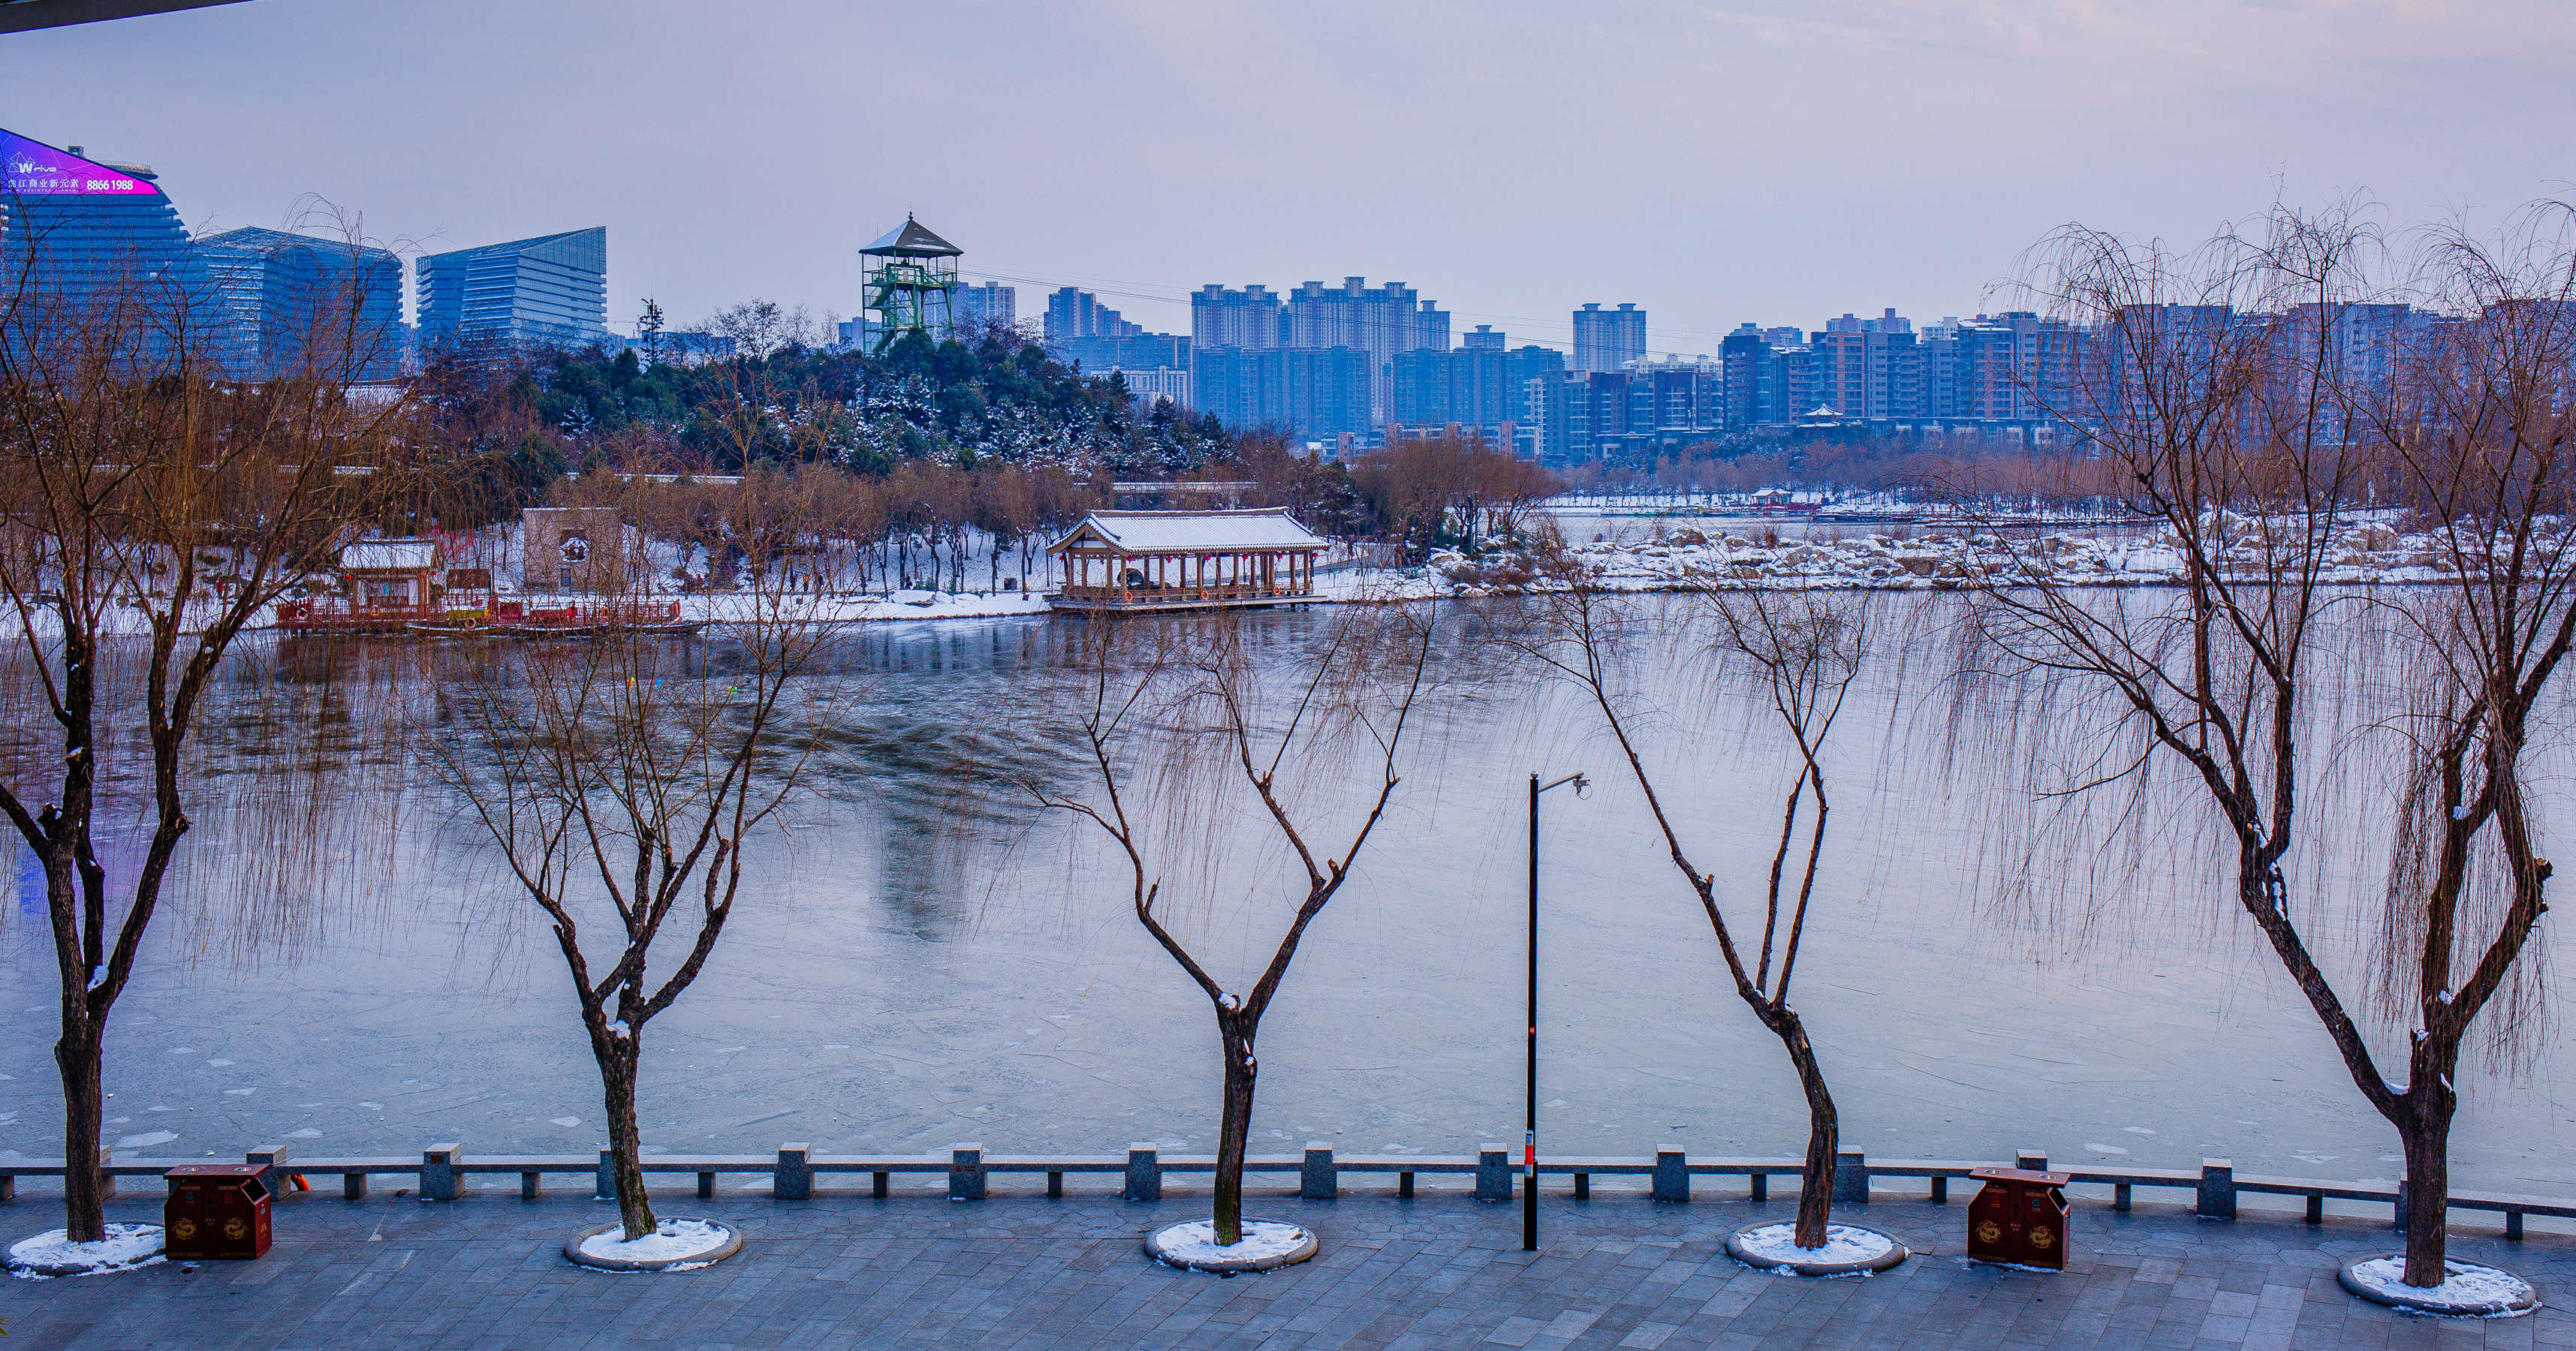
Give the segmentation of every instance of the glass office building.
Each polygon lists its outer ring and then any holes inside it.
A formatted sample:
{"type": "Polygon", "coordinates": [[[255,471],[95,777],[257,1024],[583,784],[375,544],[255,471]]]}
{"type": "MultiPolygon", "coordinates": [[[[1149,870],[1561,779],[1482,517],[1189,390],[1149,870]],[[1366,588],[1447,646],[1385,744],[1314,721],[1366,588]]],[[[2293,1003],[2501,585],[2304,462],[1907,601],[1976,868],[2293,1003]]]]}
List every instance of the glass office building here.
{"type": "Polygon", "coordinates": [[[605,227],[593,228],[428,256],[417,263],[416,316],[420,343],[425,351],[446,347],[469,351],[528,346],[581,346],[609,340],[605,324],[605,227]]]}
{"type": "Polygon", "coordinates": [[[228,369],[237,362],[230,331],[211,292],[206,271],[173,204],[146,167],[104,163],[9,132],[0,131],[0,293],[15,298],[18,323],[75,328],[111,321],[126,329],[139,352],[160,360],[186,355],[228,369]]]}
{"type": "Polygon", "coordinates": [[[400,323],[402,268],[397,256],[384,249],[251,226],[201,238],[196,245],[225,319],[245,378],[264,379],[310,370],[330,379],[369,381],[390,379],[398,375],[407,340],[400,323]]]}

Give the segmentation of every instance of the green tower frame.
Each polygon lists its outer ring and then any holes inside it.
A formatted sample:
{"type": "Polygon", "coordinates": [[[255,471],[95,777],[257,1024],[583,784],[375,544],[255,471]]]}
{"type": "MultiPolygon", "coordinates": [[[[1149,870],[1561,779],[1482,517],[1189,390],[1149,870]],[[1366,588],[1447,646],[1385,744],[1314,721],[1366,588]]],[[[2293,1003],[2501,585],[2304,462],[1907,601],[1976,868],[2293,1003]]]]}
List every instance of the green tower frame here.
{"type": "Polygon", "coordinates": [[[955,294],[961,286],[957,267],[963,251],[926,229],[908,214],[906,222],[861,249],[865,264],[864,307],[875,325],[870,355],[882,355],[902,334],[918,331],[936,342],[954,334],[955,294]]]}

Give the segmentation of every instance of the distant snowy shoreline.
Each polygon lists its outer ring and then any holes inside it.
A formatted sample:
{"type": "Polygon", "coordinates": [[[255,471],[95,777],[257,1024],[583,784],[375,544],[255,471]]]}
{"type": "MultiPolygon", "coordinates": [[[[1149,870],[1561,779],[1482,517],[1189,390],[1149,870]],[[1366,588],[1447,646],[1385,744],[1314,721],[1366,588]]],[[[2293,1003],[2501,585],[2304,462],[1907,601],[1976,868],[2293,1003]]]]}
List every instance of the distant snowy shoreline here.
{"type": "MultiPolygon", "coordinates": [[[[1605,540],[1564,546],[1567,557],[1589,569],[1591,583],[1612,592],[1647,593],[1714,587],[1719,589],[1944,591],[2013,584],[2112,588],[2175,585],[2184,580],[2184,559],[2171,532],[2065,533],[2020,537],[2007,544],[1994,534],[1926,534],[1903,539],[1886,533],[1858,533],[1840,540],[1809,538],[1759,542],[1741,534],[1708,535],[1685,527],[1642,542],[1605,540]]],[[[1505,550],[1471,559],[1454,552],[1436,553],[1426,565],[1394,568],[1347,567],[1322,573],[1312,603],[1382,603],[1516,594],[1557,585],[1533,575],[1526,556],[1505,550]]],[[[1053,613],[1043,591],[956,592],[904,590],[890,593],[793,593],[786,598],[787,616],[838,624],[1003,618],[1053,613]]],[[[2318,581],[2333,586],[2422,585],[2449,579],[2448,563],[2429,536],[2401,534],[2385,524],[2361,523],[2343,530],[2327,553],[2318,581]]],[[[748,622],[760,598],[743,592],[652,596],[653,603],[676,602],[682,618],[719,626],[748,622]]],[[[138,635],[148,631],[140,610],[118,608],[108,631],[138,635]]],[[[274,629],[274,609],[263,609],[250,627],[274,629]]],[[[2241,550],[2225,560],[2254,563],[2241,550]]]]}

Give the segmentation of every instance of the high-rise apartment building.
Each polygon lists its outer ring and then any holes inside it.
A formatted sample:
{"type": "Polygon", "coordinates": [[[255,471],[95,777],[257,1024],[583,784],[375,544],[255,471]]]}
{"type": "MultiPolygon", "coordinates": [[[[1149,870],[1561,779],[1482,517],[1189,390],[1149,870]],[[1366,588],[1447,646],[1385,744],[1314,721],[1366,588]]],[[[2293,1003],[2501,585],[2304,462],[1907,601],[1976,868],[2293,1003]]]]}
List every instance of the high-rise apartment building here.
{"type": "Polygon", "coordinates": [[[1659,448],[1668,448],[1709,438],[1725,430],[1725,385],[1722,363],[1704,353],[1687,359],[1676,355],[1668,359],[1631,362],[1628,373],[1637,396],[1647,404],[1632,417],[1632,422],[1655,432],[1659,448]]]}
{"type": "Polygon", "coordinates": [[[1646,312],[1633,303],[1622,303],[1612,310],[1605,310],[1599,303],[1588,303],[1572,314],[1574,346],[1572,369],[1584,372],[1614,372],[1622,370],[1628,362],[1644,358],[1647,346],[1646,312]]]}
{"type": "Polygon", "coordinates": [[[1809,391],[1812,354],[1798,329],[1765,329],[1748,321],[1726,337],[1719,346],[1725,425],[1732,430],[1785,425],[1814,406],[1801,400],[1809,391]]]}
{"type": "MultiPolygon", "coordinates": [[[[1390,423],[1408,428],[1458,429],[1461,434],[1476,435],[1498,447],[1534,454],[1523,431],[1530,426],[1529,388],[1536,378],[1564,370],[1563,353],[1534,345],[1508,351],[1497,345],[1467,345],[1448,351],[1411,351],[1397,354],[1393,362],[1393,413],[1390,423]]],[[[1472,341],[1480,335],[1472,333],[1463,336],[1472,341]]],[[[1486,330],[1497,341],[1503,335],[1486,330]]]]}
{"type": "Polygon", "coordinates": [[[1044,324],[1046,347],[1054,359],[1093,375],[1122,372],[1138,395],[1140,406],[1151,406],[1152,396],[1171,399],[1179,407],[1193,407],[1193,340],[1187,336],[1151,333],[1099,302],[1094,294],[1067,286],[1049,295],[1044,324]]]}
{"type": "Polygon", "coordinates": [[[604,340],[606,228],[592,228],[427,256],[417,263],[415,305],[420,341],[425,350],[442,347],[473,350],[529,346],[577,346],[604,340]]]}
{"type": "Polygon", "coordinates": [[[0,263],[9,278],[27,277],[30,289],[19,321],[85,327],[108,306],[138,306],[154,318],[135,327],[139,343],[159,358],[189,357],[228,371],[240,363],[233,336],[179,215],[148,167],[87,159],[79,146],[61,149],[0,130],[0,263]]]}
{"type": "Polygon", "coordinates": [[[1119,312],[1100,303],[1095,294],[1068,286],[1049,294],[1043,322],[1044,336],[1051,344],[1065,339],[1122,338],[1137,336],[1144,332],[1143,326],[1124,319],[1119,312]]]}
{"type": "MultiPolygon", "coordinates": [[[[1450,316],[1400,282],[1371,287],[1356,275],[1335,286],[1309,280],[1283,296],[1256,285],[1238,289],[1207,285],[1192,295],[1193,339],[1197,352],[1283,350],[1316,352],[1351,351],[1362,353],[1360,398],[1364,408],[1360,432],[1384,425],[1394,413],[1394,357],[1403,352],[1447,349],[1450,316]]],[[[1193,387],[1203,404],[1214,399],[1237,366],[1229,360],[1198,372],[1193,387]]],[[[1343,394],[1314,404],[1340,408],[1343,394]]],[[[1316,368],[1336,372],[1345,368],[1337,361],[1316,368]]]]}
{"type": "Polygon", "coordinates": [[[1345,434],[1364,435],[1371,430],[1368,398],[1370,354],[1350,348],[1296,349],[1283,348],[1251,349],[1227,346],[1195,348],[1191,392],[1199,411],[1214,413],[1231,428],[1284,427],[1305,439],[1329,439],[1345,434]]]}
{"type": "Polygon", "coordinates": [[[1364,277],[1352,276],[1336,287],[1309,280],[1286,295],[1282,346],[1307,349],[1349,348],[1369,353],[1371,425],[1383,425],[1393,414],[1393,360],[1398,353],[1421,350],[1442,351],[1448,347],[1449,315],[1431,302],[1420,300],[1413,289],[1397,281],[1371,288],[1364,277]]]}
{"type": "Polygon", "coordinates": [[[1925,416],[1922,358],[1911,323],[1890,309],[1879,319],[1861,320],[1849,313],[1830,321],[1811,341],[1819,406],[1830,408],[1843,417],[1872,420],[1925,416]]]}
{"type": "Polygon", "coordinates": [[[221,309],[230,323],[242,378],[265,379],[308,372],[329,379],[371,381],[397,376],[408,342],[400,322],[402,267],[398,257],[386,249],[257,227],[245,227],[201,238],[195,242],[221,309]]]}
{"type": "Polygon", "coordinates": [[[955,327],[966,335],[978,334],[991,324],[1016,325],[1016,293],[1014,287],[988,281],[980,284],[960,285],[952,295],[955,327]]]}
{"type": "Polygon", "coordinates": [[[1660,361],[1634,360],[1620,372],[1565,371],[1531,379],[1526,386],[1535,455],[1547,463],[1561,465],[1613,459],[1635,462],[1711,440],[1727,430],[1724,362],[1704,356],[1660,361]]]}
{"type": "Polygon", "coordinates": [[[1159,367],[1133,369],[1112,367],[1097,372],[1104,376],[1116,376],[1123,381],[1133,397],[1138,412],[1150,411],[1158,402],[1169,402],[1177,409],[1190,409],[1193,405],[1189,371],[1185,368],[1159,367]]]}
{"type": "Polygon", "coordinates": [[[1472,350],[1506,350],[1506,333],[1493,329],[1491,325],[1479,324],[1472,331],[1461,334],[1459,338],[1460,346],[1472,350]]]}
{"type": "Polygon", "coordinates": [[[1056,360],[1091,373],[1104,373],[1111,369],[1190,368],[1194,343],[1185,335],[1139,333],[1133,336],[1050,339],[1045,347],[1056,360]]]}
{"type": "Polygon", "coordinates": [[[1256,284],[1237,290],[1211,284],[1192,294],[1192,340],[1197,349],[1227,348],[1254,351],[1283,346],[1285,313],[1279,296],[1256,284]]]}

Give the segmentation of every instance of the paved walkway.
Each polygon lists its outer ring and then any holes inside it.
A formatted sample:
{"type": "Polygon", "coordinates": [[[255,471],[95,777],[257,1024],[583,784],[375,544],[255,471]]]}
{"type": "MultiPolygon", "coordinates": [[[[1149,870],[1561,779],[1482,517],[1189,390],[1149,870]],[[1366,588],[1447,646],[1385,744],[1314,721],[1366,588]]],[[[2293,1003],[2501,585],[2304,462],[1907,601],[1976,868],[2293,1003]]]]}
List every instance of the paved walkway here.
{"type": "MultiPolygon", "coordinates": [[[[2340,1260],[2392,1246],[2386,1228],[2358,1220],[2201,1222],[2170,1209],[2078,1206],[2075,1267],[2064,1275],[2002,1271],[1960,1258],[1965,1206],[1889,1200],[1850,1213],[1928,1253],[1879,1278],[1816,1281],[1751,1273],[1721,1253],[1727,1231],[1790,1209],[1729,1200],[1660,1207],[1639,1196],[1548,1197],[1545,1252],[1518,1251],[1518,1211],[1443,1192],[1407,1201],[1363,1193],[1327,1203],[1263,1196],[1253,1211],[1309,1224],[1324,1240],[1318,1260],[1280,1273],[1224,1279],[1160,1268],[1139,1253],[1146,1228],[1204,1213],[1204,1197],[1178,1194],[1152,1206],[1103,1197],[1001,1196],[970,1204],[927,1195],[782,1202],[736,1193],[706,1202],[671,1194],[665,1214],[709,1214],[741,1225],[750,1241],[739,1257],[693,1274],[615,1276],[569,1268],[557,1251],[567,1233],[614,1217],[603,1202],[491,1192],[440,1205],[386,1195],[353,1204],[315,1192],[280,1208],[275,1249],[263,1260],[50,1281],[0,1280],[1,1351],[83,1348],[797,1348],[1236,1349],[1585,1348],[2415,1348],[2576,1346],[2576,1309],[2547,1308],[2527,1319],[2467,1322],[2409,1317],[2350,1299],[2333,1280],[2340,1260]]],[[[2518,1245],[2484,1233],[2454,1238],[2455,1255],[2507,1264],[2576,1304],[2576,1239],[2538,1234],[2518,1245]]],[[[49,1195],[0,1206],[0,1231],[18,1237],[55,1222],[49,1195]]],[[[158,1218],[140,1197],[117,1202],[115,1219],[158,1218]]]]}

